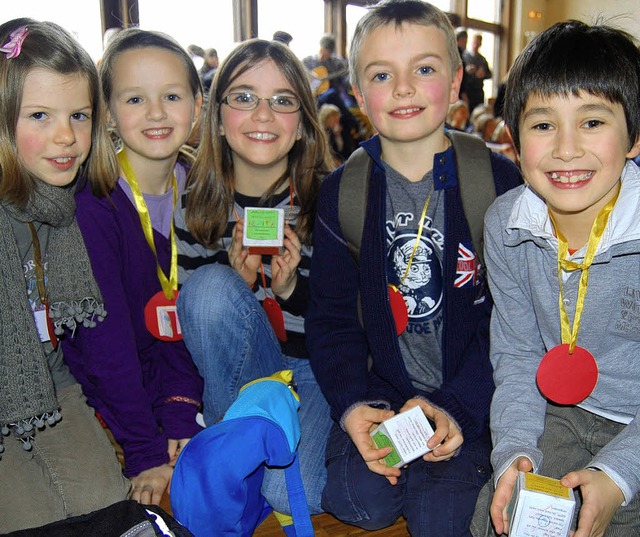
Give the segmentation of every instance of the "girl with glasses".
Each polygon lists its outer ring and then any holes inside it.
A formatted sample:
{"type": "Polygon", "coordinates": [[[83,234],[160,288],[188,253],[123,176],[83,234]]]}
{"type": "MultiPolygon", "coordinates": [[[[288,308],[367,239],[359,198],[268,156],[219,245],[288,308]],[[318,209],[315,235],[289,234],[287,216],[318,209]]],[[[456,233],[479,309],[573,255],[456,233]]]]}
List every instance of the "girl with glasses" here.
{"type": "MultiPolygon", "coordinates": [[[[292,369],[300,398],[301,442],[299,448],[302,476],[311,513],[320,512],[320,498],[325,479],[324,449],[330,425],[329,410],[310,369],[304,334],[304,319],[308,301],[308,284],[315,199],[321,181],[331,166],[323,131],[318,123],[316,105],[305,70],[290,49],[279,43],[253,39],[242,43],[222,62],[212,86],[201,141],[182,204],[175,218],[179,249],[182,287],[177,306],[186,344],[205,382],[203,415],[208,426],[218,422],[245,383],[283,369],[292,369]],[[247,207],[283,208],[286,222],[282,249],[275,255],[250,254],[243,244],[244,212],[247,207]]],[[[283,470],[271,470],[267,472],[262,491],[275,511],[289,513],[283,470]]]]}

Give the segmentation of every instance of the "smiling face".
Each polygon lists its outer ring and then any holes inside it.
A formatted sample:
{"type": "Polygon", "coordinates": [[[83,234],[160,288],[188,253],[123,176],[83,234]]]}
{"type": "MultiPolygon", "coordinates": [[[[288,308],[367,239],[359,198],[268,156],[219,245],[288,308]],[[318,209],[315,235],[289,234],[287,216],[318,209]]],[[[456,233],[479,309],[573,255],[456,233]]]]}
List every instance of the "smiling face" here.
{"type": "Polygon", "coordinates": [[[550,212],[561,219],[566,216],[582,215],[593,221],[599,212],[617,193],[621,174],[627,158],[634,158],[639,152],[637,144],[628,152],[628,131],[622,105],[584,92],[577,95],[562,96],[556,95],[546,98],[535,95],[529,96],[519,126],[521,150],[520,161],[524,177],[531,186],[547,203],[550,212]]]}
{"type": "Polygon", "coordinates": [[[27,75],[25,79],[21,104],[16,127],[16,144],[18,155],[27,170],[42,181],[55,186],[65,186],[74,180],[82,163],[87,159],[91,146],[92,124],[92,101],[87,79],[80,74],[63,75],[47,69],[34,68],[27,75]]]}
{"type": "Polygon", "coordinates": [[[180,148],[189,137],[195,117],[199,114],[201,103],[201,96],[194,97],[186,68],[181,58],[172,52],[158,47],[147,47],[127,50],[118,55],[114,62],[112,91],[109,106],[111,117],[126,148],[131,162],[149,160],[159,161],[175,159],[180,148]]]}
{"type": "Polygon", "coordinates": [[[354,89],[355,96],[362,111],[368,116],[383,140],[398,143],[419,141],[431,138],[442,138],[444,122],[448,112],[449,105],[458,99],[461,70],[457,70],[454,77],[443,31],[435,27],[408,23],[402,25],[388,24],[374,29],[362,42],[358,68],[359,87],[354,89]]]}
{"type": "Polygon", "coordinates": [[[270,170],[277,178],[287,169],[288,155],[296,140],[300,139],[301,112],[287,113],[274,112],[270,107],[267,99],[275,95],[288,96],[296,96],[291,85],[273,61],[266,59],[246,71],[235,79],[222,95],[225,96],[232,92],[251,92],[261,99],[254,110],[237,110],[224,103],[220,105],[220,129],[231,149],[235,174],[253,169],[270,170]]]}

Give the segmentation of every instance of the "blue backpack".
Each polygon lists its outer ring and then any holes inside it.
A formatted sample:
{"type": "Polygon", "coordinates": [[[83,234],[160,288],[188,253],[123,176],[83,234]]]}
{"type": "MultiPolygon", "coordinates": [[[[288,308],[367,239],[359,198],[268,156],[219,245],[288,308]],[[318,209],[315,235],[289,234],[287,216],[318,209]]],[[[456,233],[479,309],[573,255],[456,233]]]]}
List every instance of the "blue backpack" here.
{"type": "Polygon", "coordinates": [[[192,438],[182,451],[175,466],[170,493],[171,504],[174,517],[197,537],[224,536],[251,536],[256,528],[272,511],[261,492],[265,466],[285,467],[285,475],[293,525],[282,527],[289,536],[308,537],[314,534],[301,478],[297,450],[300,437],[300,427],[298,415],[299,399],[293,388],[292,371],[285,370],[268,377],[253,381],[245,385],[221,421],[205,429],[192,438]]]}

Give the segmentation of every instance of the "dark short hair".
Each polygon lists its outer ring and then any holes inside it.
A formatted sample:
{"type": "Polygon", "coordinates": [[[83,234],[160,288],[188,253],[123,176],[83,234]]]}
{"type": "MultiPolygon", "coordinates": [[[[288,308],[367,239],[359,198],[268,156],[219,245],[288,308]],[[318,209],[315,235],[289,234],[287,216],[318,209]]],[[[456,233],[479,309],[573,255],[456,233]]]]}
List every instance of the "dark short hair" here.
{"type": "Polygon", "coordinates": [[[458,40],[464,38],[468,38],[468,33],[466,29],[458,29],[456,33],[456,40],[458,40]]]}
{"type": "Polygon", "coordinates": [[[278,41],[288,45],[293,39],[292,35],[287,32],[283,31],[276,31],[273,35],[273,39],[274,41],[278,41]]]}
{"type": "Polygon", "coordinates": [[[624,31],[604,24],[589,25],[579,21],[571,20],[556,24],[537,35],[517,58],[509,74],[505,99],[505,119],[511,131],[516,149],[520,151],[519,122],[529,97],[533,94],[541,97],[578,95],[585,92],[622,105],[625,115],[629,139],[628,150],[634,145],[640,133],[640,51],[632,36],[624,31]]]}

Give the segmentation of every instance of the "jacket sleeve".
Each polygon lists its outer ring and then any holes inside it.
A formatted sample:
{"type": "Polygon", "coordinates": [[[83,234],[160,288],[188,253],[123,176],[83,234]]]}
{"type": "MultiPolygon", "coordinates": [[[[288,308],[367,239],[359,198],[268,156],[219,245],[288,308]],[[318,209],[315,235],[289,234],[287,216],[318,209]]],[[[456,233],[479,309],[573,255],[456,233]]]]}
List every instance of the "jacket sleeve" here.
{"type": "Polygon", "coordinates": [[[126,466],[125,474],[130,477],[138,474],[142,471],[168,462],[167,438],[157,425],[153,410],[153,402],[145,389],[132,320],[132,313],[129,308],[126,289],[123,284],[123,272],[127,264],[125,259],[126,251],[122,239],[123,231],[115,215],[117,209],[92,196],[82,196],[78,201],[77,217],[85,242],[96,280],[102,293],[107,313],[104,321],[91,329],[77,329],[73,343],[76,347],[78,363],[69,363],[92,403],[105,421],[124,451],[126,466]]]}
{"type": "Polygon", "coordinates": [[[368,382],[367,365],[368,348],[366,338],[358,318],[358,269],[350,254],[340,228],[338,217],[338,198],[341,169],[326,177],[319,195],[313,242],[313,252],[310,275],[310,301],[306,319],[305,330],[312,369],[330,407],[334,420],[340,422],[344,412],[355,403],[366,399],[368,382]]]}
{"type": "Polygon", "coordinates": [[[508,261],[503,238],[507,222],[500,218],[498,207],[496,203],[488,212],[485,222],[485,254],[494,305],[491,324],[491,359],[496,387],[492,403],[490,420],[494,449],[492,453],[492,464],[498,477],[516,456],[525,454],[532,460],[535,472],[541,466],[542,454],[537,447],[537,442],[544,429],[546,401],[538,391],[535,381],[538,363],[545,350],[533,309],[533,302],[526,280],[527,263],[519,263],[512,258],[508,261]]]}

